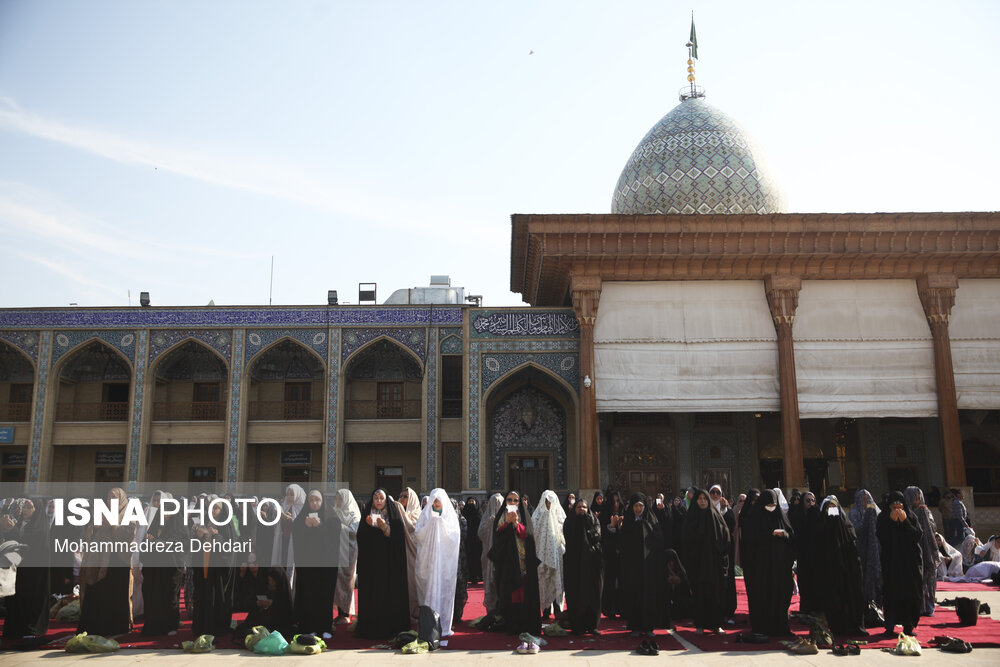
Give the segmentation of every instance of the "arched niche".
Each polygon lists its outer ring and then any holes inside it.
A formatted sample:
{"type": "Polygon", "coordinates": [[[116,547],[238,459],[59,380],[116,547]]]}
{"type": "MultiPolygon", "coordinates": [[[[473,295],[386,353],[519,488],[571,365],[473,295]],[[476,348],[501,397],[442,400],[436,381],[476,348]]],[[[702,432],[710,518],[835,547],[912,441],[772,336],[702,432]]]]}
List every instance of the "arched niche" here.
{"type": "Polygon", "coordinates": [[[419,419],[422,399],[422,387],[423,371],[417,360],[407,349],[387,338],[380,338],[367,345],[349,358],[345,366],[345,418],[350,419],[419,419]]]}
{"type": "Polygon", "coordinates": [[[325,365],[313,350],[290,338],[283,338],[258,353],[249,367],[249,420],[318,420],[324,417],[325,375],[325,365]]]}
{"type": "Polygon", "coordinates": [[[193,339],[180,343],[159,357],[151,372],[155,383],[153,389],[153,421],[216,421],[225,419],[229,380],[229,371],[225,360],[209,347],[193,339]]]}
{"type": "Polygon", "coordinates": [[[112,347],[99,340],[94,340],[82,344],[63,359],[58,368],[59,389],[56,421],[127,421],[129,417],[129,402],[131,393],[132,371],[129,361],[112,347]]]}
{"type": "Polygon", "coordinates": [[[0,342],[0,423],[7,422],[29,422],[31,418],[31,407],[33,396],[35,373],[34,366],[29,358],[20,350],[4,342],[0,342]]]}
{"type": "Polygon", "coordinates": [[[570,484],[568,444],[576,434],[576,408],[572,395],[561,380],[546,369],[533,364],[526,364],[510,372],[491,387],[484,400],[487,443],[487,456],[484,473],[490,488],[505,489],[517,486],[536,500],[544,489],[565,490],[570,484]]]}

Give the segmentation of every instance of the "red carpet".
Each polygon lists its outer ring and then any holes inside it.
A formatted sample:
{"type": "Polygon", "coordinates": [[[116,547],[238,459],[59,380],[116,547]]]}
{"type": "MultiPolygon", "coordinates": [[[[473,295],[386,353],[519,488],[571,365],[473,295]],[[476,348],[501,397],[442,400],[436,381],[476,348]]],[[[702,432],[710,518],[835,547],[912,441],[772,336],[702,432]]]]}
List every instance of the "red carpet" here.
{"type": "MultiPolygon", "coordinates": [[[[934,617],[922,617],[915,632],[922,646],[927,647],[934,636],[945,635],[959,637],[977,647],[1000,647],[1000,622],[981,615],[976,626],[960,626],[954,608],[937,606],[934,617]]],[[[678,623],[676,629],[682,637],[704,651],[740,651],[785,650],[779,640],[792,640],[794,637],[776,638],[766,644],[737,643],[736,636],[741,632],[750,634],[747,599],[742,578],[737,578],[737,602],[736,625],[726,626],[724,635],[710,635],[697,634],[689,621],[678,623]]],[[[841,643],[849,639],[865,640],[869,642],[864,648],[894,648],[897,642],[897,638],[884,638],[880,636],[884,628],[871,629],[869,636],[847,637],[834,637],[835,643],[841,643]]],[[[937,591],[956,592],[955,596],[974,597],[967,594],[976,591],[988,591],[997,589],[980,584],[958,584],[939,582],[937,591]]],[[[792,621],[791,628],[796,635],[808,636],[808,628],[792,621]]],[[[798,611],[798,597],[793,595],[790,611],[798,611]]]]}
{"type": "MultiPolygon", "coordinates": [[[[976,647],[1000,647],[1000,622],[981,615],[976,626],[960,626],[953,607],[938,607],[934,617],[922,617],[916,633],[922,645],[928,646],[931,638],[938,635],[958,636],[976,647]]],[[[692,625],[687,621],[678,623],[676,629],[683,638],[705,651],[741,651],[784,650],[778,638],[767,644],[736,643],[736,635],[740,632],[749,633],[746,596],[742,579],[737,579],[738,605],[735,625],[727,626],[722,636],[696,634],[692,625]]],[[[602,618],[600,637],[576,636],[546,638],[549,643],[543,650],[583,650],[632,651],[640,641],[628,635],[624,621],[602,618]]],[[[520,642],[514,635],[476,631],[463,622],[458,622],[446,650],[479,650],[514,651],[520,642]]],[[[143,637],[138,631],[118,638],[123,649],[179,649],[182,641],[193,639],[186,613],[181,613],[185,623],[176,636],[143,637]]],[[[384,643],[357,639],[343,626],[338,626],[338,633],[328,644],[331,649],[382,649],[384,643]]],[[[75,626],[51,621],[43,649],[61,648],[75,632],[75,626]]],[[[470,621],[485,614],[482,585],[469,587],[469,599],[463,615],[464,619],[470,621]]],[[[987,585],[939,582],[938,591],[956,594],[945,597],[974,597],[971,592],[996,590],[987,585]]],[[[671,635],[658,629],[655,639],[662,650],[683,650],[683,646],[671,635]]],[[[880,638],[880,628],[873,631],[869,637],[857,637],[869,641],[867,648],[889,648],[895,646],[896,640],[880,638]]],[[[237,645],[227,636],[217,639],[218,648],[233,648],[237,645]]],[[[809,634],[804,626],[792,623],[792,631],[800,635],[809,634]]],[[[798,597],[793,597],[790,611],[798,610],[798,597]]],[[[852,638],[835,636],[835,641],[840,642],[852,638]]],[[[13,644],[5,641],[2,648],[11,649],[13,644]]],[[[242,621],[246,614],[236,614],[234,618],[242,621]]]]}

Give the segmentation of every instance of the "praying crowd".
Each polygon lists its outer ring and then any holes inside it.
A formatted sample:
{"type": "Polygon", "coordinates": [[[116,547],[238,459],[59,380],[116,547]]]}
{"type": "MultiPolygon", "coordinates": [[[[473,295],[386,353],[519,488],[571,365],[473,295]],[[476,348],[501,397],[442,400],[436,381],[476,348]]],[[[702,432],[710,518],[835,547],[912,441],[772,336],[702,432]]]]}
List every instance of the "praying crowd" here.
{"type": "MultiPolygon", "coordinates": [[[[474,623],[476,630],[541,636],[543,624],[554,623],[574,634],[601,635],[601,618],[624,620],[630,633],[654,648],[653,631],[686,619],[702,633],[723,633],[735,623],[738,575],[745,580],[751,633],[768,637],[790,636],[789,607],[797,591],[800,612],[823,613],[834,635],[865,636],[870,628],[912,635],[921,615],[934,615],[936,581],[1000,580],[1000,536],[978,541],[959,491],[946,491],[938,506],[943,525],[939,530],[922,490],[914,486],[887,494],[878,503],[866,489],[858,490],[850,507],[833,495],[820,499],[810,492],[753,489],[730,500],[720,486],[687,489],[683,498],[597,491],[590,499],[546,491],[535,502],[516,490],[491,495],[482,507],[473,496],[460,501],[439,488],[422,497],[405,487],[395,499],[381,487],[359,502],[347,488],[329,495],[291,483],[280,501],[260,504],[262,522],[254,512],[244,524],[234,517],[223,525],[187,523],[178,515],[153,521],[168,491],[156,491],[145,505],[147,524],[95,525],[80,528],[53,524],[52,506],[43,499],[11,498],[0,501],[0,541],[43,552],[58,538],[128,542],[200,540],[207,544],[240,538],[254,545],[251,554],[207,549],[192,556],[159,552],[51,554],[47,567],[17,567],[13,594],[4,599],[4,639],[46,635],[53,596],[79,596],[78,631],[113,638],[140,626],[143,635],[173,635],[181,625],[181,600],[191,617],[193,634],[232,635],[240,642],[257,625],[290,637],[296,633],[314,634],[335,649],[338,626],[360,638],[385,641],[413,628],[423,607],[436,612],[445,641],[462,618],[470,584],[482,583],[486,615],[474,623]],[[306,554],[333,554],[340,567],[304,565],[306,554]]],[[[124,519],[126,491],[114,488],[108,498],[117,499],[124,519]]]]}

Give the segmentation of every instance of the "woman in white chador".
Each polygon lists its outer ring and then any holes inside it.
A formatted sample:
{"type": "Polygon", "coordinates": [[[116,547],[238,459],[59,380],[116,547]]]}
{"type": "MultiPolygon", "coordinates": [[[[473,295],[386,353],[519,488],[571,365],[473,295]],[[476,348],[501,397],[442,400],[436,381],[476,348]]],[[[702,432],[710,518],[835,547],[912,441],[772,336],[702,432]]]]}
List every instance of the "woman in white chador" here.
{"type": "Polygon", "coordinates": [[[437,488],[431,492],[426,509],[421,512],[415,528],[415,537],[417,545],[417,554],[414,572],[417,584],[417,596],[420,605],[428,606],[439,614],[441,625],[441,637],[453,635],[452,627],[461,534],[458,516],[447,494],[443,489],[437,488]]]}
{"type": "Polygon", "coordinates": [[[361,516],[359,507],[352,493],[347,489],[339,489],[337,495],[334,512],[342,525],[340,544],[339,565],[335,594],[335,605],[338,610],[337,624],[350,623],[349,617],[355,614],[355,598],[354,594],[357,560],[357,533],[361,516]]]}
{"type": "Polygon", "coordinates": [[[563,557],[566,551],[563,525],[566,515],[556,494],[550,490],[545,490],[531,518],[537,556],[539,560],[538,571],[539,600],[542,607],[543,616],[547,616],[549,607],[555,602],[558,611],[562,609],[562,598],[564,593],[563,574],[563,557]]]}

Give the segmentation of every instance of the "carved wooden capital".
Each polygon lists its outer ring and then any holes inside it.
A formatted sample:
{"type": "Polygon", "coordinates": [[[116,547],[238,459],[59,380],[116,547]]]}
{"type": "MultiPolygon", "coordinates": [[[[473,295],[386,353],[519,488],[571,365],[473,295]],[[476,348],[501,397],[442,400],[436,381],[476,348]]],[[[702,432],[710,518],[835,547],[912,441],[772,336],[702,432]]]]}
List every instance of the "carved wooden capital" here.
{"type": "Polygon", "coordinates": [[[794,321],[794,317],[797,307],[799,293],[801,289],[801,277],[779,274],[772,274],[765,277],[765,288],[766,296],[773,320],[776,327],[783,325],[791,326],[794,321]]]}
{"type": "Polygon", "coordinates": [[[594,326],[600,298],[602,282],[600,276],[583,276],[573,275],[570,287],[572,296],[573,306],[580,326],[594,326]]]}
{"type": "Polygon", "coordinates": [[[919,297],[928,321],[931,325],[948,324],[950,313],[955,301],[955,293],[958,287],[958,281],[956,276],[952,274],[925,274],[918,277],[917,284],[919,297]]]}

